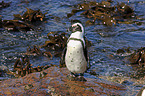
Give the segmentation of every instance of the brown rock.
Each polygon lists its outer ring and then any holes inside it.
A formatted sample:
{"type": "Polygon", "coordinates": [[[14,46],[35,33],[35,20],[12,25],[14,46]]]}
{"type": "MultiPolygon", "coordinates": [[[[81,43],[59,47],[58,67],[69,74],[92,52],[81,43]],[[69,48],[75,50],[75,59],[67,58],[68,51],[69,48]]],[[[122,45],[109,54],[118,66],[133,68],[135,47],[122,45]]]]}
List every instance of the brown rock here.
{"type": "Polygon", "coordinates": [[[33,73],[26,75],[26,76],[15,79],[11,79],[5,80],[0,82],[0,95],[24,95],[22,94],[31,95],[38,95],[38,94],[42,96],[49,95],[54,95],[59,96],[64,95],[77,96],[75,95],[84,96],[107,95],[122,95],[126,92],[126,88],[122,85],[115,83],[110,82],[102,79],[96,79],[86,78],[87,80],[86,82],[76,81],[70,81],[67,79],[66,78],[69,73],[69,71],[65,68],[51,67],[47,69],[43,71],[43,72],[48,73],[43,77],[40,76],[42,72],[40,74],[40,72],[33,73]]]}

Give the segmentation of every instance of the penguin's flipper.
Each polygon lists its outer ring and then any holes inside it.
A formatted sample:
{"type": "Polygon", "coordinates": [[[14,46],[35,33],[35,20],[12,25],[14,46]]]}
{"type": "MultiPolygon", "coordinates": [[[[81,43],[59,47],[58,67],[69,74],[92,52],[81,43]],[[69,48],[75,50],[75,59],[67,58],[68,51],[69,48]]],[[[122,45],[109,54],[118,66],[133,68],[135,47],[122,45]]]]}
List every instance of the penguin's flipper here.
{"type": "Polygon", "coordinates": [[[88,54],[87,47],[85,47],[84,50],[84,55],[86,59],[87,63],[89,59],[88,54]]]}
{"type": "Polygon", "coordinates": [[[88,63],[87,70],[90,69],[91,65],[90,64],[88,53],[87,48],[86,46],[84,49],[84,55],[86,59],[86,60],[88,63]]]}
{"type": "Polygon", "coordinates": [[[85,42],[85,46],[83,50],[84,50],[84,54],[85,58],[88,63],[87,70],[90,69],[91,65],[89,59],[88,50],[86,42],[86,37],[84,37],[85,42]]]}
{"type": "Polygon", "coordinates": [[[67,48],[65,47],[62,52],[60,63],[60,65],[64,65],[65,63],[65,57],[67,48]]]}

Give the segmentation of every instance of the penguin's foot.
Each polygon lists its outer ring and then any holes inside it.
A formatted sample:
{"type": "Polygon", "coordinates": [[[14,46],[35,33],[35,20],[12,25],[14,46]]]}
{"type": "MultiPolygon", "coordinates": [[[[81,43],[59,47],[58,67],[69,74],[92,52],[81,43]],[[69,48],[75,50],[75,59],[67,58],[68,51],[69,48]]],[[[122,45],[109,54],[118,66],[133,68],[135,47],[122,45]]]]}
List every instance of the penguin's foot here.
{"type": "Polygon", "coordinates": [[[84,77],[83,75],[82,77],[82,74],[79,76],[75,74],[72,74],[71,72],[71,74],[67,76],[67,79],[71,81],[83,81],[83,82],[87,81],[84,77]]]}
{"type": "Polygon", "coordinates": [[[67,76],[67,79],[71,81],[76,81],[76,78],[78,78],[74,75],[71,74],[67,76]]]}
{"type": "Polygon", "coordinates": [[[82,82],[88,81],[83,77],[85,76],[78,76],[78,81],[84,81],[82,82]]]}

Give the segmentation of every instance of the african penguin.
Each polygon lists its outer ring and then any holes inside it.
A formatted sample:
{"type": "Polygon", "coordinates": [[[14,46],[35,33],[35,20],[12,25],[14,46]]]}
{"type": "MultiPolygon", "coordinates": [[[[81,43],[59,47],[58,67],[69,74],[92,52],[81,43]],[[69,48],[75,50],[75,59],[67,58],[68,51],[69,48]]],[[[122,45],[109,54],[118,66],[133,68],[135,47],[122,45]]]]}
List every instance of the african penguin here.
{"type": "Polygon", "coordinates": [[[64,53],[62,57],[63,61],[66,65],[67,69],[71,72],[71,75],[77,76],[79,73],[82,77],[87,68],[88,58],[87,53],[87,49],[84,38],[84,28],[81,22],[77,20],[73,20],[72,23],[71,27],[70,28],[72,32],[67,42],[66,49],[64,49],[64,53]]]}

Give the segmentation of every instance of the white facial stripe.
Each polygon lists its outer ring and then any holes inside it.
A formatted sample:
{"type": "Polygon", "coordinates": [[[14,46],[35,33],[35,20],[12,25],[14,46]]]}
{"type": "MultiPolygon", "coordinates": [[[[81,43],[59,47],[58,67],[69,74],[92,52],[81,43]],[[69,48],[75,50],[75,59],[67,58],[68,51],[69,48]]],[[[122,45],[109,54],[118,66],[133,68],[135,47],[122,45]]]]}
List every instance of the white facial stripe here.
{"type": "Polygon", "coordinates": [[[78,25],[81,26],[82,31],[84,34],[84,28],[82,24],[80,23],[76,23],[71,26],[73,27],[78,25]]]}

